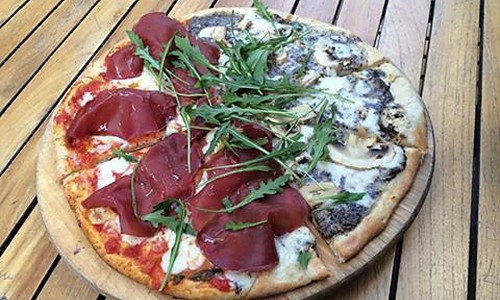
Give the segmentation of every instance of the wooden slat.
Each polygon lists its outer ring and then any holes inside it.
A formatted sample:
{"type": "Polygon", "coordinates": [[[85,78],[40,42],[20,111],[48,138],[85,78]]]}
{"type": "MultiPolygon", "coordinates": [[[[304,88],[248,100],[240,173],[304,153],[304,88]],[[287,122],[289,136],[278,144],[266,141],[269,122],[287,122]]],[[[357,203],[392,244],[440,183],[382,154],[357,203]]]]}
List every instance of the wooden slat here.
{"type": "Polygon", "coordinates": [[[98,297],[99,293],[92,288],[91,285],[84,281],[76,275],[65,260],[61,259],[46,283],[43,288],[37,299],[44,300],[49,300],[56,299],[63,300],[67,299],[90,300],[94,300],[98,297]]]}
{"type": "Polygon", "coordinates": [[[7,78],[9,79],[0,81],[0,110],[2,110],[36,71],[39,67],[56,47],[83,17],[97,0],[91,0],[87,1],[79,0],[71,0],[63,2],[51,15],[33,34],[5,63],[0,70],[0,78],[7,78]]]}
{"type": "Polygon", "coordinates": [[[331,0],[329,1],[324,1],[319,4],[318,1],[300,1],[295,12],[295,14],[302,17],[311,18],[328,23],[332,23],[334,18],[335,13],[339,4],[340,0],[331,0]]]}
{"type": "Polygon", "coordinates": [[[0,40],[5,41],[0,44],[0,63],[3,62],[7,55],[13,51],[13,50],[37,25],[61,0],[32,0],[7,23],[0,30],[0,40]]]}
{"type": "Polygon", "coordinates": [[[40,120],[46,115],[56,99],[61,96],[61,92],[71,81],[74,76],[85,64],[93,53],[103,41],[109,32],[127,10],[134,1],[128,0],[119,2],[113,1],[100,2],[61,46],[27,86],[22,91],[14,102],[0,119],[0,128],[8,128],[12,129],[0,132],[0,143],[2,147],[0,154],[0,170],[4,169],[8,162],[38,124],[33,120],[40,120]]]}
{"type": "MultiPolygon", "coordinates": [[[[65,262],[61,261],[49,278],[38,299],[96,299],[98,293],[92,289],[86,281],[81,280],[65,262]]],[[[137,20],[143,15],[149,12],[156,11],[166,11],[174,1],[163,1],[159,2],[154,0],[141,0],[129,13],[113,35],[99,53],[97,57],[109,49],[110,46],[125,37],[125,30],[130,29],[137,20]]],[[[45,126],[42,126],[23,149],[19,156],[17,157],[2,178],[0,178],[0,184],[4,178],[10,183],[10,176],[6,177],[7,173],[13,170],[11,174],[14,177],[22,177],[22,172],[35,169],[34,162],[31,162],[30,157],[36,157],[38,151],[41,133],[43,133],[45,126]],[[28,158],[29,163],[24,162],[24,157],[28,158]],[[18,166],[21,164],[26,164],[23,166],[18,166]]],[[[20,179],[16,180],[26,184],[26,189],[23,193],[28,195],[22,199],[28,199],[29,195],[34,196],[34,180],[20,179]]],[[[23,191],[12,187],[13,193],[23,191]]],[[[13,199],[17,195],[9,195],[8,198],[13,199]]],[[[18,187],[22,184],[16,182],[18,187]]],[[[16,209],[22,212],[22,208],[16,209]]],[[[17,202],[16,205],[21,205],[17,202]]]]}
{"type": "Polygon", "coordinates": [[[282,0],[278,1],[274,0],[262,0],[262,3],[269,7],[269,8],[274,9],[280,11],[286,12],[290,12],[292,9],[295,2],[295,0],[282,0]]]}
{"type": "Polygon", "coordinates": [[[365,42],[371,45],[374,43],[383,9],[384,4],[384,0],[372,0],[368,1],[364,0],[350,0],[348,1],[344,1],[341,10],[337,23],[337,25],[345,28],[351,31],[358,36],[365,42]],[[365,26],[365,24],[371,24],[371,26],[365,26]]]}
{"type": "Polygon", "coordinates": [[[473,152],[474,109],[475,103],[479,5],[479,1],[436,1],[427,68],[423,93],[423,98],[428,107],[433,122],[436,141],[436,161],[433,181],[428,198],[415,222],[405,236],[402,253],[397,296],[401,299],[465,299],[467,291],[469,231],[470,222],[472,157],[473,152]]]}
{"type": "Polygon", "coordinates": [[[479,214],[477,266],[477,299],[498,299],[500,295],[500,209],[498,198],[500,194],[500,172],[498,168],[500,155],[500,77],[500,24],[497,19],[500,11],[500,1],[485,1],[485,14],[482,91],[481,130],[480,173],[480,183],[479,214]]]}
{"type": "Polygon", "coordinates": [[[36,161],[42,135],[46,125],[44,123],[22,150],[6,171],[0,178],[0,186],[3,186],[0,190],[0,211],[4,212],[0,221],[0,244],[2,244],[7,236],[19,220],[34,198],[36,193],[35,184],[36,161]]]}
{"type": "Polygon", "coordinates": [[[0,258],[0,295],[9,299],[30,299],[39,284],[45,275],[56,256],[56,251],[49,239],[46,233],[39,210],[35,209],[30,215],[7,249],[0,258]]]}
{"type": "Polygon", "coordinates": [[[220,0],[216,3],[215,7],[248,7],[252,5],[252,0],[220,0]]]}
{"type": "Polygon", "coordinates": [[[413,84],[414,88],[419,88],[422,61],[425,45],[424,41],[426,36],[430,3],[430,0],[407,1],[408,0],[391,0],[388,4],[380,38],[378,48],[383,54],[390,58],[391,61],[404,72],[413,84]]]}
{"type": "Polygon", "coordinates": [[[196,1],[178,1],[172,10],[168,15],[174,18],[178,18],[181,17],[186,14],[200,10],[209,8],[213,1],[211,0],[200,0],[196,1]]]}
{"type": "Polygon", "coordinates": [[[26,2],[29,0],[3,0],[0,6],[0,27],[5,22],[7,18],[13,14],[18,8],[26,2]]]}

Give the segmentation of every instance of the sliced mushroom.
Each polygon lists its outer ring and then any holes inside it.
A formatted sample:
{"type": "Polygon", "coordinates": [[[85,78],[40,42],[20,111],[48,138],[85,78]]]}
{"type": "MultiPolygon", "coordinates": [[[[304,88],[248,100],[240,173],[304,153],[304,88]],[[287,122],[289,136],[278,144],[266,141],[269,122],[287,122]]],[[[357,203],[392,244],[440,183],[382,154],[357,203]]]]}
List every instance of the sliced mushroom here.
{"type": "Polygon", "coordinates": [[[212,33],[212,38],[216,41],[222,42],[226,40],[226,33],[227,31],[225,27],[221,26],[216,26],[218,27],[214,27],[214,29],[212,33]]]}
{"type": "Polygon", "coordinates": [[[331,50],[330,48],[324,45],[321,45],[316,47],[314,53],[314,57],[317,63],[325,67],[332,67],[338,64],[332,55],[331,50]]]}
{"type": "Polygon", "coordinates": [[[370,169],[378,167],[391,161],[394,157],[395,153],[392,145],[378,142],[375,137],[361,137],[354,134],[350,133],[345,143],[345,144],[336,143],[334,144],[328,145],[329,153],[330,158],[335,162],[352,168],[361,169],[370,169]]]}
{"type": "Polygon", "coordinates": [[[317,72],[313,70],[309,70],[300,81],[300,84],[305,87],[309,86],[315,82],[320,78],[320,74],[317,72]]]}
{"type": "Polygon", "coordinates": [[[284,64],[287,60],[288,56],[287,52],[283,50],[284,51],[282,51],[277,55],[276,60],[276,62],[279,66],[280,65],[284,64]]]}
{"type": "Polygon", "coordinates": [[[324,202],[324,199],[330,196],[337,194],[340,190],[331,182],[322,182],[318,184],[312,184],[303,186],[298,190],[304,198],[311,206],[315,206],[324,202]]]}

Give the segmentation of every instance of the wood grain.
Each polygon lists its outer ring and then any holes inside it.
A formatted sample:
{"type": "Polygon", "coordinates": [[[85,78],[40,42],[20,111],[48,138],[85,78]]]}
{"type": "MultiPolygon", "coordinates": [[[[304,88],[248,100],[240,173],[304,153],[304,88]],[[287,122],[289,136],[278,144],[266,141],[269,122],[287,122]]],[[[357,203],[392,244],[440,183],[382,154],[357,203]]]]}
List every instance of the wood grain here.
{"type": "Polygon", "coordinates": [[[408,0],[391,0],[388,4],[378,46],[377,48],[397,66],[402,70],[405,75],[409,78],[415,88],[419,88],[420,82],[420,77],[424,52],[430,4],[431,0],[406,1],[408,0]]]}
{"type": "Polygon", "coordinates": [[[55,258],[57,254],[46,233],[39,210],[35,209],[27,219],[7,249],[0,258],[0,294],[8,299],[30,299],[55,258]]]}
{"type": "Polygon", "coordinates": [[[0,6],[0,26],[2,26],[7,19],[22,5],[29,0],[4,0],[0,6]]]}
{"type": "Polygon", "coordinates": [[[216,3],[215,7],[248,7],[252,5],[252,0],[220,0],[216,3]]]}
{"type": "Polygon", "coordinates": [[[10,160],[21,147],[38,125],[38,120],[43,120],[44,116],[50,111],[51,107],[62,94],[67,86],[71,83],[73,77],[85,66],[92,54],[106,38],[112,28],[120,19],[129,7],[125,3],[131,4],[134,0],[124,0],[119,3],[114,1],[100,2],[50,58],[44,66],[18,96],[16,100],[0,118],[0,128],[8,128],[12,129],[0,132],[0,143],[2,147],[0,154],[0,170],[4,169],[10,160]]]}
{"type": "Polygon", "coordinates": [[[57,299],[62,300],[67,299],[94,300],[98,297],[99,293],[95,290],[86,282],[75,274],[68,264],[63,260],[61,260],[56,267],[46,283],[37,299],[43,300],[47,299],[48,300],[57,299]]]}
{"type": "Polygon", "coordinates": [[[0,111],[14,98],[17,93],[44,62],[51,53],[65,37],[85,15],[89,11],[96,0],[85,1],[83,0],[71,0],[65,2],[59,6],[43,24],[39,26],[30,38],[24,43],[20,47],[0,69],[0,78],[6,78],[10,79],[0,81],[0,111]]]}
{"type": "Polygon", "coordinates": [[[282,0],[278,1],[272,0],[261,0],[263,4],[272,9],[284,12],[290,12],[292,9],[295,2],[295,0],[282,0]]]}
{"type": "Polygon", "coordinates": [[[372,0],[368,1],[362,0],[350,0],[348,1],[344,1],[342,5],[340,14],[337,23],[338,26],[343,27],[351,31],[362,39],[366,43],[372,45],[374,44],[375,39],[378,29],[380,18],[382,14],[384,4],[384,0],[372,0]],[[366,26],[366,24],[370,24],[372,26],[366,26]]]}
{"type": "Polygon", "coordinates": [[[327,23],[332,23],[338,6],[341,0],[332,0],[330,1],[323,1],[320,6],[317,1],[300,1],[295,12],[295,14],[302,17],[315,19],[327,23]]]}
{"type": "Polygon", "coordinates": [[[10,21],[0,28],[0,40],[9,42],[0,43],[0,64],[3,62],[7,55],[13,51],[16,46],[33,30],[35,29],[37,25],[50,11],[56,5],[61,1],[59,0],[32,0],[17,13],[10,21]]]}
{"type": "Polygon", "coordinates": [[[427,69],[423,93],[423,98],[428,107],[435,128],[436,142],[436,165],[433,183],[428,198],[414,224],[405,236],[402,254],[397,295],[399,299],[465,299],[467,291],[469,230],[470,219],[474,118],[474,101],[476,94],[476,77],[479,1],[436,1],[427,69]]]}
{"type": "Polygon", "coordinates": [[[500,148],[500,64],[500,24],[498,20],[498,12],[500,12],[500,3],[496,1],[486,1],[485,10],[484,44],[483,61],[481,128],[480,175],[479,212],[478,243],[477,266],[477,299],[497,299],[500,295],[500,209],[498,198],[500,194],[500,172],[499,168],[500,148]]]}
{"type": "Polygon", "coordinates": [[[0,245],[4,242],[7,236],[17,223],[35,197],[36,196],[35,181],[36,159],[40,145],[41,138],[46,126],[46,121],[23,148],[16,158],[0,178],[0,210],[2,213],[2,218],[0,218],[0,245]]]}
{"type": "Polygon", "coordinates": [[[169,14],[169,16],[173,17],[174,18],[178,18],[186,14],[200,10],[209,8],[213,1],[209,0],[201,0],[197,1],[178,1],[169,14]]]}

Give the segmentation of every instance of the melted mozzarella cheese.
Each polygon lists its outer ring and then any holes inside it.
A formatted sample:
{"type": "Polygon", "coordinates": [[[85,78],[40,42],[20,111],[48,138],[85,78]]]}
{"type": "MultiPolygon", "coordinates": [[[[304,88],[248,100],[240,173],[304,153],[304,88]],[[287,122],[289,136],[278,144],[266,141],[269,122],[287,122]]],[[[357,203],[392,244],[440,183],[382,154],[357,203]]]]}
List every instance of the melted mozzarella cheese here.
{"type": "MultiPolygon", "coordinates": [[[[368,190],[370,184],[372,184],[380,175],[380,170],[376,168],[367,170],[359,170],[351,169],[339,164],[331,162],[320,161],[317,166],[318,170],[325,172],[331,176],[330,181],[334,183],[338,187],[342,187],[344,190],[352,192],[364,192],[368,190]]],[[[368,207],[370,207],[374,201],[367,192],[362,199],[356,202],[361,205],[368,207]]]]}
{"type": "Polygon", "coordinates": [[[78,103],[80,107],[82,107],[86,105],[86,104],[94,99],[94,96],[89,92],[85,92],[82,96],[78,103]]]}
{"type": "Polygon", "coordinates": [[[250,273],[244,273],[229,271],[228,271],[224,273],[224,274],[227,279],[230,280],[232,288],[235,290],[238,290],[244,293],[245,293],[251,288],[254,283],[256,279],[256,276],[250,273]]]}
{"type": "Polygon", "coordinates": [[[144,90],[158,91],[159,89],[158,82],[156,78],[144,67],[142,72],[140,76],[127,79],[122,79],[112,80],[111,83],[113,86],[134,88],[144,90]]]}
{"type": "Polygon", "coordinates": [[[271,276],[279,281],[301,281],[307,276],[307,270],[302,267],[299,262],[298,259],[300,252],[308,251],[311,246],[315,244],[315,238],[307,227],[303,226],[291,232],[275,238],[276,249],[279,257],[279,264],[269,272],[271,276]]]}
{"type": "Polygon", "coordinates": [[[104,187],[116,181],[117,177],[120,177],[131,173],[133,169],[131,163],[123,159],[119,158],[113,158],[113,159],[106,161],[102,163],[97,165],[97,188],[99,189],[104,187]]]}
{"type": "MultiPolygon", "coordinates": [[[[182,272],[188,269],[193,270],[198,268],[202,266],[206,259],[201,250],[197,245],[195,237],[187,234],[183,234],[179,248],[178,254],[175,260],[174,264],[172,268],[172,274],[177,274],[182,272]]],[[[173,248],[175,239],[175,233],[170,230],[166,232],[168,243],[169,250],[163,254],[162,259],[161,266],[164,272],[167,272],[170,260],[171,250],[173,248]]]]}

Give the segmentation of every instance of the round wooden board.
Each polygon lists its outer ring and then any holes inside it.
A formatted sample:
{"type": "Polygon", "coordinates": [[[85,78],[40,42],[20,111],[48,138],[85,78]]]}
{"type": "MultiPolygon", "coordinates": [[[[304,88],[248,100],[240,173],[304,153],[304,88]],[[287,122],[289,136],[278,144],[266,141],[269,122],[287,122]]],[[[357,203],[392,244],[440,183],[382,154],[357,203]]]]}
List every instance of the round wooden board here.
{"type": "MultiPolygon", "coordinates": [[[[126,277],[109,266],[98,256],[79,227],[56,177],[55,168],[54,144],[51,132],[51,126],[48,126],[44,136],[38,162],[37,179],[38,201],[44,221],[52,241],[60,253],[77,273],[103,294],[120,299],[173,299],[168,296],[160,294],[126,277]]],[[[337,263],[325,242],[319,242],[317,248],[318,252],[331,273],[330,277],[284,294],[280,295],[280,299],[301,299],[315,295],[325,294],[362,272],[387,250],[398,241],[416,216],[426,197],[430,184],[434,166],[434,137],[431,123],[428,120],[428,151],[416,176],[414,184],[396,209],[387,226],[383,232],[367,244],[363,250],[355,257],[344,264],[337,263]]]]}
{"type": "MultiPolygon", "coordinates": [[[[77,273],[103,294],[118,299],[173,299],[130,279],[112,268],[104,262],[90,244],[78,225],[73,212],[70,208],[56,174],[56,165],[51,123],[49,123],[43,139],[38,161],[37,178],[38,201],[44,221],[52,241],[60,253],[77,273]]],[[[303,287],[271,298],[288,299],[302,299],[313,296],[325,295],[332,290],[361,273],[397,242],[417,215],[424,201],[428,191],[433,173],[435,152],[433,128],[427,112],[427,140],[428,150],[418,171],[413,185],[397,207],[384,231],[368,243],[359,254],[344,264],[340,264],[333,256],[329,247],[322,239],[318,239],[317,251],[330,272],[331,276],[303,287]]],[[[307,20],[310,24],[319,25],[316,21],[307,20]]]]}

